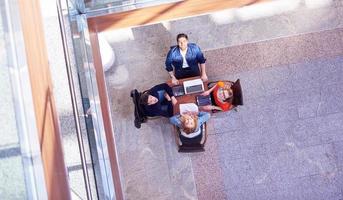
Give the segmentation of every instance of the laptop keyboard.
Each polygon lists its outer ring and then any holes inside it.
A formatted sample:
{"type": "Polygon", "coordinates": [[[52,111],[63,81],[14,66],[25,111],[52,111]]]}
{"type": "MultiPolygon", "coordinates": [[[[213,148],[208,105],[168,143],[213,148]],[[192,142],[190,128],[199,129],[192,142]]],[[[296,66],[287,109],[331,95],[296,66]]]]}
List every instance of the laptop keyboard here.
{"type": "Polygon", "coordinates": [[[186,93],[193,93],[202,92],[203,91],[202,86],[203,85],[192,85],[194,86],[190,86],[186,88],[186,93]]]}

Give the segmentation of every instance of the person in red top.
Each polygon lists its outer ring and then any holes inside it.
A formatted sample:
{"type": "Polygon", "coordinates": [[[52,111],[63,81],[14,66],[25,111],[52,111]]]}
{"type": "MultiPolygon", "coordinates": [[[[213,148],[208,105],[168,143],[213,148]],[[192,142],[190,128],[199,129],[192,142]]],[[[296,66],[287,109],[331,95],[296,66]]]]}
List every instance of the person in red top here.
{"type": "Polygon", "coordinates": [[[218,81],[215,86],[214,86],[208,90],[202,93],[201,95],[206,96],[210,95],[211,93],[211,96],[215,105],[210,105],[204,106],[200,109],[207,111],[218,110],[223,111],[227,111],[231,109],[232,108],[232,104],[231,104],[233,97],[233,92],[231,88],[232,84],[229,82],[223,83],[225,82],[219,81],[218,81]]]}

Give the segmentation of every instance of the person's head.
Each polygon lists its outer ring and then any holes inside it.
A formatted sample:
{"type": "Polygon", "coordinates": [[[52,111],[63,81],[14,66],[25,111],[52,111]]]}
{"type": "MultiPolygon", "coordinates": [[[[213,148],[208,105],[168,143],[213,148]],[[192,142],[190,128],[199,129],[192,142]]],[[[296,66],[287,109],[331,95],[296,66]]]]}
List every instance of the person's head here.
{"type": "Polygon", "coordinates": [[[194,115],[184,114],[183,116],[182,114],[180,121],[181,119],[181,124],[182,128],[181,129],[187,134],[189,134],[195,132],[197,127],[198,121],[198,116],[194,115]]]}
{"type": "Polygon", "coordinates": [[[186,34],[182,33],[181,33],[177,35],[177,43],[180,49],[183,50],[187,49],[188,41],[188,36],[186,34]]]}
{"type": "Polygon", "coordinates": [[[224,86],[222,89],[222,90],[219,91],[218,95],[221,101],[226,102],[231,102],[233,97],[233,92],[231,88],[229,87],[224,86]]]}
{"type": "Polygon", "coordinates": [[[140,99],[140,103],[144,105],[152,105],[158,102],[158,99],[155,97],[147,93],[145,93],[141,95],[140,99]]]}
{"type": "Polygon", "coordinates": [[[223,102],[227,102],[231,103],[233,98],[233,92],[231,88],[231,84],[226,84],[222,81],[218,81],[217,85],[221,88],[218,92],[218,98],[223,102]]]}

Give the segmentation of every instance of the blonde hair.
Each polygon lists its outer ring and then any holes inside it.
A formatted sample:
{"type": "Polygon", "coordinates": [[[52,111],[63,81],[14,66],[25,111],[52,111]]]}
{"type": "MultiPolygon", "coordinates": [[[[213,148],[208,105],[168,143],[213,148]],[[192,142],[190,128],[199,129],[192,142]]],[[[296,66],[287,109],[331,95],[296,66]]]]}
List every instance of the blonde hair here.
{"type": "Polygon", "coordinates": [[[189,134],[195,132],[198,125],[198,116],[196,115],[192,115],[186,114],[189,116],[194,120],[194,126],[192,127],[186,127],[185,123],[186,121],[186,119],[184,115],[182,115],[180,119],[182,128],[181,128],[183,131],[184,132],[187,134],[189,134]]]}

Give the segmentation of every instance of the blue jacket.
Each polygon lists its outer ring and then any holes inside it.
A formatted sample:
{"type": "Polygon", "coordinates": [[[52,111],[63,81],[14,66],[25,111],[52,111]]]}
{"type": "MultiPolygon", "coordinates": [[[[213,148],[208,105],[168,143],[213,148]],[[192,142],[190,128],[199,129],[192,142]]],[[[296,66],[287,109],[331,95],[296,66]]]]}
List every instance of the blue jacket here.
{"type": "Polygon", "coordinates": [[[206,62],[206,59],[203,54],[200,48],[196,44],[192,43],[188,43],[188,46],[186,55],[186,59],[187,63],[190,66],[187,68],[182,68],[183,63],[183,59],[178,46],[172,46],[167,55],[166,62],[165,61],[166,70],[169,72],[175,70],[175,77],[179,79],[184,78],[186,78],[196,76],[200,76],[200,70],[198,64],[202,64],[206,62]]]}

